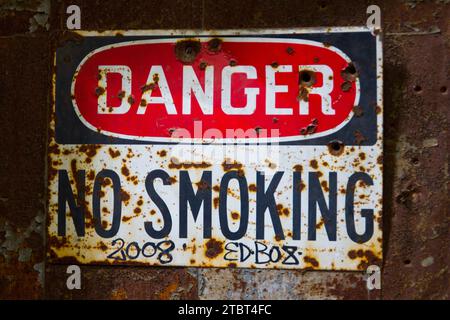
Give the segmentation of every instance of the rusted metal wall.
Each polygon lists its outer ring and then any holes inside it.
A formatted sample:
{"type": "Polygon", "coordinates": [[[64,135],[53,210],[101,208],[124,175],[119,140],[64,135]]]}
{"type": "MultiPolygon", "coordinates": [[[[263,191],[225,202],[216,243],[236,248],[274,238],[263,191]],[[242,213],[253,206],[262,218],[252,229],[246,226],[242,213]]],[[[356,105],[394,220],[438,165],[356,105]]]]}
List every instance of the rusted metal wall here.
{"type": "Polygon", "coordinates": [[[272,1],[205,0],[177,1],[98,1],[0,0],[0,146],[2,151],[0,165],[0,299],[30,298],[177,299],[245,298],[306,299],[317,298],[340,299],[395,299],[404,298],[427,299],[449,299],[448,258],[448,180],[449,36],[450,4],[448,0],[424,1],[272,1]],[[225,269],[82,266],[82,289],[70,291],[66,288],[66,266],[45,264],[45,221],[47,125],[50,107],[52,51],[58,39],[65,36],[66,6],[77,3],[82,9],[82,28],[89,30],[126,29],[188,29],[262,28],[364,25],[366,21],[366,7],[377,3],[382,9],[384,34],[384,108],[385,118],[384,191],[384,257],[382,290],[367,291],[363,272],[337,272],[225,269]]]}

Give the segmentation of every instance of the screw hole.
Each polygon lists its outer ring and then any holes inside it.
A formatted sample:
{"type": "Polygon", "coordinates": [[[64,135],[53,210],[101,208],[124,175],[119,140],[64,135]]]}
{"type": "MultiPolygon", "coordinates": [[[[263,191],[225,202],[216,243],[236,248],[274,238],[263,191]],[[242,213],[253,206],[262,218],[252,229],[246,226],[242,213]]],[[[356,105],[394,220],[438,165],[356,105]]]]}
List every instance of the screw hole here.
{"type": "Polygon", "coordinates": [[[411,264],[411,260],[409,259],[407,259],[402,262],[406,265],[410,265],[411,264]]]}
{"type": "Polygon", "coordinates": [[[414,165],[418,165],[419,163],[419,159],[417,157],[413,157],[411,160],[411,163],[414,165]]]}
{"type": "Polygon", "coordinates": [[[447,87],[446,86],[442,86],[440,89],[440,92],[443,94],[447,93],[447,87]]]}
{"type": "Polygon", "coordinates": [[[421,92],[422,91],[422,87],[419,85],[415,85],[413,89],[415,92],[421,92]]]}

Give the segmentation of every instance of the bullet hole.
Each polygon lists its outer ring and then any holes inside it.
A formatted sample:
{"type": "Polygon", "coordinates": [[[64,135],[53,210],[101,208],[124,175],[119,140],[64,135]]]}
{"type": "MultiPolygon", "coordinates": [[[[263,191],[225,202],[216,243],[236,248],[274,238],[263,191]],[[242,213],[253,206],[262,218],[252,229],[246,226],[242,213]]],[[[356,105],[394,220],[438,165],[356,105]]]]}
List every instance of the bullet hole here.
{"type": "Polygon", "coordinates": [[[350,62],[345,69],[341,71],[341,77],[347,82],[354,82],[358,76],[358,73],[355,66],[352,62],[350,62]]]}
{"type": "Polygon", "coordinates": [[[415,85],[413,89],[415,92],[420,93],[422,91],[422,87],[419,85],[415,85]]]}
{"type": "Polygon", "coordinates": [[[176,43],[175,48],[175,52],[176,58],[184,63],[190,63],[194,61],[199,53],[200,53],[201,47],[200,41],[194,40],[184,40],[176,43]]]}
{"type": "Polygon", "coordinates": [[[344,145],[341,141],[337,140],[333,140],[328,144],[328,148],[330,153],[335,156],[338,156],[342,154],[344,150],[344,145]]]}
{"type": "Polygon", "coordinates": [[[411,260],[410,259],[406,259],[403,261],[404,265],[410,265],[411,264],[411,260]]]}
{"type": "Polygon", "coordinates": [[[344,71],[348,73],[353,75],[356,74],[356,70],[355,66],[351,63],[349,63],[349,64],[344,71]]]}
{"type": "Polygon", "coordinates": [[[345,92],[349,91],[351,89],[352,85],[350,81],[346,81],[344,82],[343,82],[341,86],[341,90],[345,92]]]}
{"type": "Polygon", "coordinates": [[[304,70],[299,73],[299,84],[303,86],[309,86],[307,87],[313,86],[316,82],[315,72],[308,70],[304,70]]]}
{"type": "Polygon", "coordinates": [[[446,86],[442,86],[440,89],[440,91],[442,94],[446,94],[447,92],[447,87],[446,86]]]}
{"type": "Polygon", "coordinates": [[[208,45],[208,50],[211,52],[216,53],[220,51],[222,47],[222,40],[218,38],[214,38],[209,41],[208,42],[207,47],[208,45]]]}

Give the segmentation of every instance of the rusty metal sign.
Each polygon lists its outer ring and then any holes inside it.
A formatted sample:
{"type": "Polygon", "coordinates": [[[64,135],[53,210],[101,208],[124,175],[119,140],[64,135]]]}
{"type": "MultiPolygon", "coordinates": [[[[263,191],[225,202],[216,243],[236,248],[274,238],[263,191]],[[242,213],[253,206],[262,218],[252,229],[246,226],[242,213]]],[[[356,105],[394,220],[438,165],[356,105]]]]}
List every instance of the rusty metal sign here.
{"type": "Polygon", "coordinates": [[[86,264],[131,264],[179,266],[315,269],[334,270],[362,270],[373,264],[379,264],[382,256],[382,52],[379,32],[362,27],[282,30],[168,31],[80,32],[60,45],[55,54],[54,89],[49,138],[48,231],[48,257],[50,261],[86,264]]]}

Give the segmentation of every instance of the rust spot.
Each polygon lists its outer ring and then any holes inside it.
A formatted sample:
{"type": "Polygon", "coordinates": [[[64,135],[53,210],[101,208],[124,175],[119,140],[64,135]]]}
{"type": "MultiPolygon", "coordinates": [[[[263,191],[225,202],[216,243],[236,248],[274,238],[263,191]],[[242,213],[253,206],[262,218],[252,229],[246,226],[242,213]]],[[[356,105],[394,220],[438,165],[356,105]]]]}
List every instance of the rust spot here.
{"type": "Polygon", "coordinates": [[[352,85],[350,81],[346,81],[342,83],[341,86],[341,90],[345,92],[347,92],[351,89],[352,85]]]}
{"type": "Polygon", "coordinates": [[[302,172],[303,170],[303,166],[298,164],[293,167],[294,171],[298,172],[302,172]]]}
{"type": "Polygon", "coordinates": [[[377,164],[382,165],[383,163],[383,155],[381,155],[377,157],[377,164]]]}
{"type": "Polygon", "coordinates": [[[167,182],[171,185],[177,182],[177,181],[176,177],[169,177],[167,180],[167,182]]]}
{"type": "Polygon", "coordinates": [[[119,91],[117,96],[119,99],[123,99],[125,96],[125,91],[121,90],[123,91],[119,91]]]}
{"type": "Polygon", "coordinates": [[[328,186],[327,181],[323,181],[322,180],[321,185],[324,190],[324,191],[328,192],[329,190],[328,186]]]}
{"type": "Polygon", "coordinates": [[[130,95],[127,100],[127,101],[130,105],[134,104],[135,100],[133,96],[130,95]]]}
{"type": "Polygon", "coordinates": [[[206,62],[202,61],[199,65],[200,70],[205,70],[208,65],[206,62]]]}
{"type": "Polygon", "coordinates": [[[223,41],[219,38],[214,38],[210,40],[209,40],[207,44],[208,51],[209,51],[213,53],[217,53],[222,49],[222,45],[223,41]]]}
{"type": "Polygon", "coordinates": [[[234,220],[238,220],[240,216],[241,215],[237,212],[233,211],[231,214],[232,219],[234,220]]]}
{"type": "Polygon", "coordinates": [[[172,295],[178,288],[178,283],[177,281],[173,281],[175,282],[171,283],[165,288],[160,292],[159,297],[161,300],[169,300],[172,296],[172,295]]]}
{"type": "Polygon", "coordinates": [[[220,190],[220,186],[219,185],[215,185],[214,187],[213,185],[213,189],[215,192],[219,192],[220,190]]]}
{"type": "Polygon", "coordinates": [[[366,158],[366,156],[364,152],[360,152],[362,153],[359,153],[359,157],[361,160],[365,160],[366,158]]]}
{"type": "Polygon", "coordinates": [[[275,168],[276,170],[277,165],[269,160],[264,161],[266,162],[269,168],[274,170],[275,168]]]}
{"type": "Polygon", "coordinates": [[[221,241],[216,240],[213,238],[211,238],[206,244],[205,256],[211,259],[214,259],[224,251],[223,246],[224,243],[221,241]]]}
{"type": "Polygon", "coordinates": [[[112,184],[112,182],[110,178],[106,177],[107,178],[103,178],[101,182],[101,186],[104,187],[108,186],[112,184]]]}
{"type": "Polygon", "coordinates": [[[318,164],[317,160],[314,159],[310,161],[310,166],[314,169],[318,169],[318,164]]]}
{"type": "Polygon", "coordinates": [[[271,63],[271,67],[274,68],[278,68],[279,65],[278,62],[275,61],[271,63]]]}
{"type": "Polygon", "coordinates": [[[118,150],[114,151],[112,148],[108,148],[110,149],[108,150],[111,157],[114,158],[119,157],[120,155],[120,151],[118,150]]]}
{"type": "Polygon", "coordinates": [[[101,146],[99,145],[83,145],[78,148],[78,149],[80,153],[82,153],[86,154],[86,156],[90,158],[94,157],[97,153],[97,150],[101,148],[101,146]]]}
{"type": "Polygon", "coordinates": [[[289,55],[293,55],[295,52],[295,50],[291,47],[287,47],[286,49],[286,53],[289,55]]]}
{"type": "Polygon", "coordinates": [[[381,112],[381,108],[378,104],[375,108],[375,110],[376,114],[380,114],[381,112]]]}
{"type": "Polygon", "coordinates": [[[301,129],[300,132],[300,133],[304,135],[308,134],[312,134],[315,133],[318,126],[318,121],[315,117],[314,119],[312,119],[310,124],[306,127],[301,129]]]}
{"type": "Polygon", "coordinates": [[[232,66],[232,67],[237,65],[237,61],[233,59],[232,58],[229,62],[229,65],[232,66]]]}
{"type": "Polygon", "coordinates": [[[303,259],[306,264],[308,264],[314,268],[318,268],[319,266],[319,262],[313,257],[307,256],[306,255],[303,259]]]}
{"type": "Polygon", "coordinates": [[[140,104],[140,106],[147,106],[147,101],[145,99],[141,99],[140,104]]]}
{"type": "Polygon", "coordinates": [[[302,87],[300,84],[297,98],[299,101],[303,101],[308,102],[309,98],[309,93],[308,89],[303,86],[302,87]]]}
{"type": "Polygon", "coordinates": [[[358,106],[354,106],[353,109],[353,113],[354,113],[356,117],[360,117],[363,116],[364,112],[363,113],[363,108],[361,106],[357,105],[358,106]]]}
{"type": "Polygon", "coordinates": [[[49,147],[48,148],[48,152],[51,154],[59,155],[61,151],[60,152],[59,146],[55,144],[56,145],[53,145],[49,147]]]}
{"type": "Polygon", "coordinates": [[[305,185],[303,182],[299,182],[295,187],[295,190],[298,192],[300,192],[305,189],[306,186],[305,185]]]}
{"type": "Polygon", "coordinates": [[[128,202],[130,200],[130,196],[129,193],[128,193],[122,189],[121,192],[121,198],[123,202],[128,202]]]}
{"type": "Polygon", "coordinates": [[[362,145],[360,144],[368,139],[358,130],[355,130],[354,135],[355,139],[355,143],[359,145],[362,145]]]}
{"type": "Polygon", "coordinates": [[[177,59],[184,63],[192,63],[200,52],[201,50],[201,45],[200,41],[196,40],[188,39],[190,40],[182,40],[177,42],[175,46],[175,55],[177,59]]]}
{"type": "Polygon", "coordinates": [[[91,169],[87,175],[87,178],[90,180],[94,180],[95,178],[95,172],[92,170],[91,169]]]}
{"type": "Polygon", "coordinates": [[[102,87],[97,87],[95,90],[95,95],[98,97],[104,94],[105,93],[105,89],[102,87]]]}
{"type": "Polygon", "coordinates": [[[173,157],[172,157],[168,166],[171,169],[179,169],[183,168],[185,169],[196,168],[194,169],[203,168],[207,168],[211,166],[211,164],[203,161],[200,163],[187,163],[189,162],[184,163],[180,162],[177,158],[173,157]]]}
{"type": "Polygon", "coordinates": [[[215,209],[217,209],[219,204],[219,197],[215,197],[213,200],[213,205],[215,209]]]}
{"type": "Polygon", "coordinates": [[[257,186],[254,184],[250,184],[249,187],[249,191],[252,192],[256,192],[257,190],[257,186]]]}
{"type": "Polygon", "coordinates": [[[158,151],[157,154],[161,157],[165,157],[167,155],[167,151],[165,150],[160,150],[162,151],[158,151]]]}
{"type": "Polygon", "coordinates": [[[122,165],[121,171],[124,176],[129,176],[130,173],[128,168],[124,165],[123,167],[122,165]]]}
{"type": "Polygon", "coordinates": [[[320,222],[316,224],[316,229],[320,229],[324,224],[324,220],[325,219],[321,218],[320,222]]]}
{"type": "Polygon", "coordinates": [[[206,190],[210,188],[209,184],[205,181],[204,180],[200,180],[200,181],[196,183],[197,186],[199,190],[206,190]]]}
{"type": "Polygon", "coordinates": [[[341,77],[347,82],[354,82],[358,76],[358,73],[354,64],[350,62],[345,69],[341,71],[341,77]]]}
{"type": "Polygon", "coordinates": [[[154,83],[157,85],[159,81],[159,74],[157,73],[155,73],[152,78],[154,83]]]}
{"type": "Polygon", "coordinates": [[[128,298],[127,293],[124,289],[120,288],[118,289],[116,289],[112,290],[111,295],[111,300],[124,300],[128,298]]]}
{"type": "Polygon", "coordinates": [[[232,268],[236,268],[237,266],[237,264],[233,262],[232,262],[228,264],[228,267],[232,268]]]}
{"type": "Polygon", "coordinates": [[[126,223],[127,222],[133,218],[129,216],[125,216],[123,217],[122,218],[122,222],[126,223]]]}
{"type": "Polygon", "coordinates": [[[381,265],[381,259],[374,254],[371,250],[364,250],[361,249],[357,250],[350,250],[348,253],[348,257],[353,260],[359,259],[360,261],[359,265],[356,267],[360,270],[366,270],[368,266],[373,265],[381,265]]]}
{"type": "Polygon", "coordinates": [[[234,169],[239,170],[241,170],[243,166],[242,164],[235,161],[232,163],[231,164],[229,159],[226,159],[222,164],[223,170],[227,172],[228,171],[230,171],[234,169]]]}

